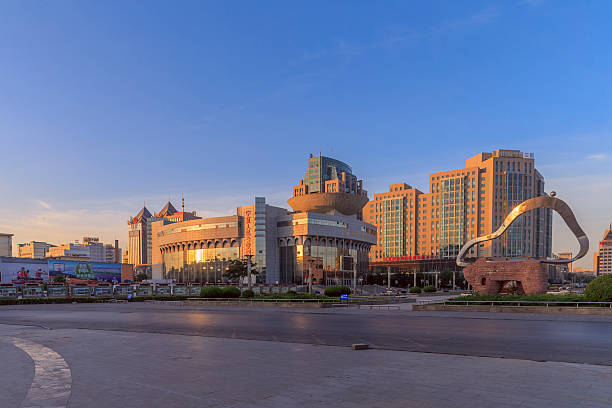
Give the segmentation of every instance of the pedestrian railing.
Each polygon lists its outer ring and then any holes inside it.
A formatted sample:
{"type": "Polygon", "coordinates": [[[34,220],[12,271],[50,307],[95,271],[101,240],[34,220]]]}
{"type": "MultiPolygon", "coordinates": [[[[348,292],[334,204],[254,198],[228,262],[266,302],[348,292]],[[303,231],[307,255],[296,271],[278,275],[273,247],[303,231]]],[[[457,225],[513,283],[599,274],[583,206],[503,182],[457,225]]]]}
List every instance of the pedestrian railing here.
{"type": "Polygon", "coordinates": [[[526,300],[522,301],[505,301],[493,300],[489,301],[485,300],[449,300],[441,302],[429,302],[432,303],[436,303],[446,305],[472,305],[509,306],[533,306],[556,307],[575,307],[577,308],[581,306],[586,307],[607,307],[612,308],[612,302],[601,302],[579,301],[575,302],[567,301],[556,301],[552,300],[548,301],[530,301],[526,300]]]}

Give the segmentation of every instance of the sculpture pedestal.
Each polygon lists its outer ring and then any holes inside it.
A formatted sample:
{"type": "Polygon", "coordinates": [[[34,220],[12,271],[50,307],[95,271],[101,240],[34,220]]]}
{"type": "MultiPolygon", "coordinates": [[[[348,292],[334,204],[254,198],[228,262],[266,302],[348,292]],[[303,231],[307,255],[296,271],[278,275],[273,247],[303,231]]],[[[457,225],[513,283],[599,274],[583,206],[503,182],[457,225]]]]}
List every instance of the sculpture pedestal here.
{"type": "Polygon", "coordinates": [[[531,294],[546,293],[548,285],[548,277],[547,266],[535,260],[523,260],[500,262],[495,262],[495,258],[478,258],[474,264],[468,266],[463,269],[464,276],[467,282],[473,287],[476,292],[484,294],[498,294],[506,283],[512,281],[516,281],[520,291],[527,295],[531,294]],[[491,259],[494,262],[486,262],[491,259]]]}

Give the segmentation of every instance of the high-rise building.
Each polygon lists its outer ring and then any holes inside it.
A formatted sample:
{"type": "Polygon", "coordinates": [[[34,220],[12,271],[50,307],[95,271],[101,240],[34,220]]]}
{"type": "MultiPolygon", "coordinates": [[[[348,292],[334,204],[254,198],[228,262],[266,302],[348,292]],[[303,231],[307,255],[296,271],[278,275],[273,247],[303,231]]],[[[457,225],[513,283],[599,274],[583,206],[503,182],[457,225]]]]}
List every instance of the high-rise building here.
{"type": "Polygon", "coordinates": [[[177,211],[169,200],[158,213],[151,214],[145,205],[135,217],[131,217],[128,221],[128,263],[134,265],[152,265],[152,246],[151,223],[162,220],[166,220],[174,222],[198,219],[195,212],[185,212],[184,209],[180,212],[177,211]]]}
{"type": "Polygon", "coordinates": [[[18,257],[25,258],[45,258],[49,248],[55,246],[44,242],[32,241],[28,243],[18,244],[18,257]]]}
{"type": "Polygon", "coordinates": [[[11,257],[12,255],[12,238],[14,234],[6,233],[0,233],[0,256],[4,256],[11,257]]]}
{"type": "Polygon", "coordinates": [[[602,240],[599,244],[599,250],[595,253],[594,258],[594,266],[593,264],[594,273],[598,276],[600,275],[612,273],[612,227],[605,232],[602,240]]]}
{"type": "MultiPolygon", "coordinates": [[[[377,244],[371,248],[370,261],[383,262],[392,260],[433,259],[451,259],[456,257],[461,247],[470,239],[491,233],[497,229],[514,206],[527,199],[545,194],[543,176],[534,168],[534,153],[523,153],[517,150],[498,150],[491,153],[481,153],[467,160],[465,168],[429,174],[429,191],[425,193],[404,183],[389,185],[389,192],[374,194],[374,198],[364,209],[364,220],[377,226],[378,231],[377,244]]],[[[536,209],[519,217],[500,238],[481,244],[469,252],[471,257],[550,257],[552,242],[552,212],[547,209],[536,209]]]]}

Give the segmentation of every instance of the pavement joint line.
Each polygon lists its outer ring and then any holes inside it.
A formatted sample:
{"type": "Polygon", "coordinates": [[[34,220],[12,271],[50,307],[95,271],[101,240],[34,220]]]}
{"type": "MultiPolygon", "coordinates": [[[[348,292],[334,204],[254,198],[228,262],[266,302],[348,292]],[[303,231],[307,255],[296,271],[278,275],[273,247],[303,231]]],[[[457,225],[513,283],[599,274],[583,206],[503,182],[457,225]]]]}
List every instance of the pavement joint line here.
{"type": "Polygon", "coordinates": [[[72,380],[70,367],[61,355],[52,349],[41,344],[26,339],[14,337],[6,338],[16,347],[20,349],[24,352],[33,360],[35,368],[35,372],[30,386],[24,399],[20,405],[20,408],[62,408],[67,406],[71,395],[71,390],[72,380]]]}

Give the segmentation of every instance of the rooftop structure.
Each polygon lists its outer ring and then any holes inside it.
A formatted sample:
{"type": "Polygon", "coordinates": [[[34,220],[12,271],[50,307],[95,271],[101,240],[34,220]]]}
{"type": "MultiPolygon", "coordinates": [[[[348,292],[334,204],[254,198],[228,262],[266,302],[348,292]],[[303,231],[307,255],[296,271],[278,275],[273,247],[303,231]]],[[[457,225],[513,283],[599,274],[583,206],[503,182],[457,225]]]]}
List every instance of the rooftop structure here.
{"type": "Polygon", "coordinates": [[[151,265],[152,261],[152,247],[151,224],[153,222],[163,220],[168,220],[173,222],[186,221],[201,218],[196,216],[195,211],[189,212],[181,211],[179,213],[169,200],[159,212],[153,214],[144,206],[135,216],[128,219],[128,243],[127,260],[129,264],[136,265],[151,265]]]}
{"type": "Polygon", "coordinates": [[[288,200],[288,204],[296,211],[331,214],[337,212],[343,215],[357,215],[361,219],[361,210],[368,201],[367,192],[362,187],[362,180],[358,180],[352,173],[351,167],[344,163],[335,159],[319,155],[314,157],[310,154],[308,162],[308,170],[298,186],[293,186],[293,197],[288,200]]]}

